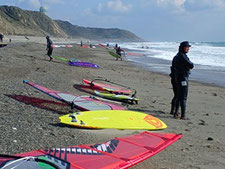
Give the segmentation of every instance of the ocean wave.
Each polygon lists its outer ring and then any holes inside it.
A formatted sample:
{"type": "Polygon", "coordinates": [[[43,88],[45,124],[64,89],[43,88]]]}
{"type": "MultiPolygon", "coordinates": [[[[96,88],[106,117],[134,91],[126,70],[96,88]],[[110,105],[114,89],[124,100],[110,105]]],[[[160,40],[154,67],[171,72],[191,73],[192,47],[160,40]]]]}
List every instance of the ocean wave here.
{"type": "MultiPolygon", "coordinates": [[[[192,47],[191,47],[189,52],[188,55],[191,61],[195,64],[210,66],[225,67],[225,55],[224,57],[225,51],[225,42],[191,42],[192,47]]],[[[139,51],[145,54],[146,57],[151,57],[159,59],[167,60],[171,61],[172,59],[176,54],[178,50],[179,44],[178,42],[140,42],[136,43],[124,43],[120,45],[124,48],[127,48],[133,50],[139,51]]]]}

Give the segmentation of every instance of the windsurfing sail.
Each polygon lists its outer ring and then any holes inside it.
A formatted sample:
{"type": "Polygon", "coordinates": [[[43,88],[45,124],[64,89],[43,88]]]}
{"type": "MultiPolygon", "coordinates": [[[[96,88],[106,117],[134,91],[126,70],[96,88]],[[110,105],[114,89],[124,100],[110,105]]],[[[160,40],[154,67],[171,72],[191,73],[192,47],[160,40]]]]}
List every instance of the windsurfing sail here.
{"type": "Polygon", "coordinates": [[[65,62],[71,66],[76,66],[85,67],[100,68],[100,66],[92,63],[86,62],[82,62],[79,60],[73,58],[69,59],[57,56],[53,56],[53,58],[60,60],[64,62],[65,62]]]}
{"type": "Polygon", "coordinates": [[[126,54],[126,55],[139,56],[144,56],[144,54],[140,53],[129,52],[127,53],[126,54]]]}
{"type": "Polygon", "coordinates": [[[79,62],[75,61],[69,61],[68,64],[72,66],[88,67],[96,68],[100,68],[100,66],[93,63],[85,62],[77,61],[79,62]]]}
{"type": "Polygon", "coordinates": [[[135,135],[128,136],[121,138],[115,138],[111,140],[105,142],[101,144],[85,145],[73,146],[65,148],[55,148],[44,150],[38,150],[20,154],[12,155],[0,155],[0,168],[5,169],[9,169],[13,168],[18,169],[30,168],[41,169],[47,168],[74,169],[105,169],[114,168],[123,169],[131,167],[155,155],[169,146],[181,138],[183,134],[164,133],[156,133],[145,132],[135,135]]]}
{"type": "Polygon", "coordinates": [[[52,45],[53,48],[58,48],[62,47],[69,48],[74,47],[71,45],[52,45]]]}
{"type": "Polygon", "coordinates": [[[104,45],[100,43],[99,42],[99,46],[104,47],[102,48],[106,48],[106,45],[104,45]]]}
{"type": "MultiPolygon", "coordinates": [[[[131,94],[132,92],[132,90],[126,89],[124,89],[120,87],[116,86],[112,86],[108,84],[98,83],[94,82],[95,80],[99,80],[111,83],[114,83],[109,81],[110,80],[103,79],[105,80],[101,79],[97,79],[90,81],[86,79],[81,80],[83,81],[83,83],[87,84],[91,89],[96,90],[107,91],[118,94],[131,94]]],[[[126,88],[128,88],[127,86],[126,88]]]]}
{"type": "Polygon", "coordinates": [[[64,62],[65,62],[71,66],[76,66],[85,67],[100,68],[100,66],[92,63],[86,62],[81,62],[80,60],[73,58],[69,59],[57,56],[53,56],[53,58],[60,60],[64,62]]]}
{"type": "Polygon", "coordinates": [[[52,90],[44,87],[35,83],[24,80],[23,83],[27,84],[40,91],[58,100],[66,103],[70,105],[72,105],[76,108],[80,110],[124,110],[125,108],[118,105],[112,104],[98,100],[94,99],[89,96],[80,96],[72,94],[66,93],[59,91],[52,90]]]}
{"type": "Polygon", "coordinates": [[[86,48],[90,48],[90,46],[88,45],[83,45],[79,47],[86,48]]]}

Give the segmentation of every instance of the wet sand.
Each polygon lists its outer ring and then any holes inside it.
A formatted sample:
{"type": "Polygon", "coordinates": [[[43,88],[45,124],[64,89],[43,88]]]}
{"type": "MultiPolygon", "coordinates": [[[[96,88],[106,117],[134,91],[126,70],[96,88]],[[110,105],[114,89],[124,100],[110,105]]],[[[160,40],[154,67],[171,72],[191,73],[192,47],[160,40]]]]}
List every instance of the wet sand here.
{"type": "MultiPolygon", "coordinates": [[[[136,89],[140,100],[138,105],[129,106],[128,109],[147,113],[157,117],[164,121],[168,126],[168,128],[157,132],[169,133],[170,132],[183,134],[183,138],[165,150],[145,161],[132,168],[139,169],[144,169],[148,168],[159,169],[210,169],[212,168],[221,169],[225,168],[225,141],[224,137],[225,127],[224,123],[225,119],[225,92],[224,88],[217,87],[194,82],[190,82],[189,93],[187,104],[187,116],[191,119],[187,121],[174,119],[169,115],[170,107],[170,102],[173,95],[169,76],[163,75],[145,70],[135,66],[130,62],[125,60],[121,61],[116,61],[113,57],[109,55],[106,49],[99,47],[92,49],[81,48],[75,43],[73,48],[54,48],[53,55],[68,58],[75,58],[82,61],[91,62],[100,65],[100,69],[73,67],[54,59],[54,62],[48,62],[49,58],[45,55],[45,39],[40,42],[39,38],[23,41],[20,39],[14,42],[12,36],[12,43],[5,47],[0,49],[0,111],[1,115],[0,122],[0,137],[1,141],[0,148],[0,152],[6,154],[13,154],[40,149],[44,149],[54,147],[63,147],[81,144],[101,143],[114,137],[119,137],[142,132],[134,130],[116,130],[112,129],[104,130],[89,130],[70,127],[60,124],[58,117],[66,113],[70,110],[69,106],[56,101],[53,99],[22,83],[23,80],[29,80],[51,89],[82,95],[88,95],[75,87],[80,84],[83,78],[88,79],[105,78],[120,84],[126,85],[136,89]]],[[[65,41],[69,44],[69,39],[65,41]]]]}

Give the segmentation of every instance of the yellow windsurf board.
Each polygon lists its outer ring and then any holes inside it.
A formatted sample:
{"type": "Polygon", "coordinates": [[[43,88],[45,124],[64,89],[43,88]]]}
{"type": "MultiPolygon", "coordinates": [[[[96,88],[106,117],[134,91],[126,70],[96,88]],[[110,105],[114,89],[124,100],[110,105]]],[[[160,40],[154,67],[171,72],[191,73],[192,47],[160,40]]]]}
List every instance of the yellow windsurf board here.
{"type": "Polygon", "coordinates": [[[143,113],[134,111],[124,110],[99,110],[95,111],[86,111],[68,114],[60,117],[61,123],[78,127],[98,129],[105,128],[125,129],[142,130],[156,130],[163,129],[167,128],[167,126],[164,122],[157,118],[153,116],[143,113]]]}

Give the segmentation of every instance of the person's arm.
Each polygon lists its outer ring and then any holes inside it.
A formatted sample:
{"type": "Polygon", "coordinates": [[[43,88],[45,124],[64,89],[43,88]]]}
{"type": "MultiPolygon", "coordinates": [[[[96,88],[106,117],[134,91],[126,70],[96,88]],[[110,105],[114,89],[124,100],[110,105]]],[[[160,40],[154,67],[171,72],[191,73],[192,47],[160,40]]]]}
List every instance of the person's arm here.
{"type": "Polygon", "coordinates": [[[46,50],[50,49],[49,48],[49,40],[47,40],[47,43],[46,50]]]}
{"type": "Polygon", "coordinates": [[[186,55],[183,55],[183,59],[185,64],[188,69],[193,69],[194,67],[194,65],[189,59],[186,55]]]}

